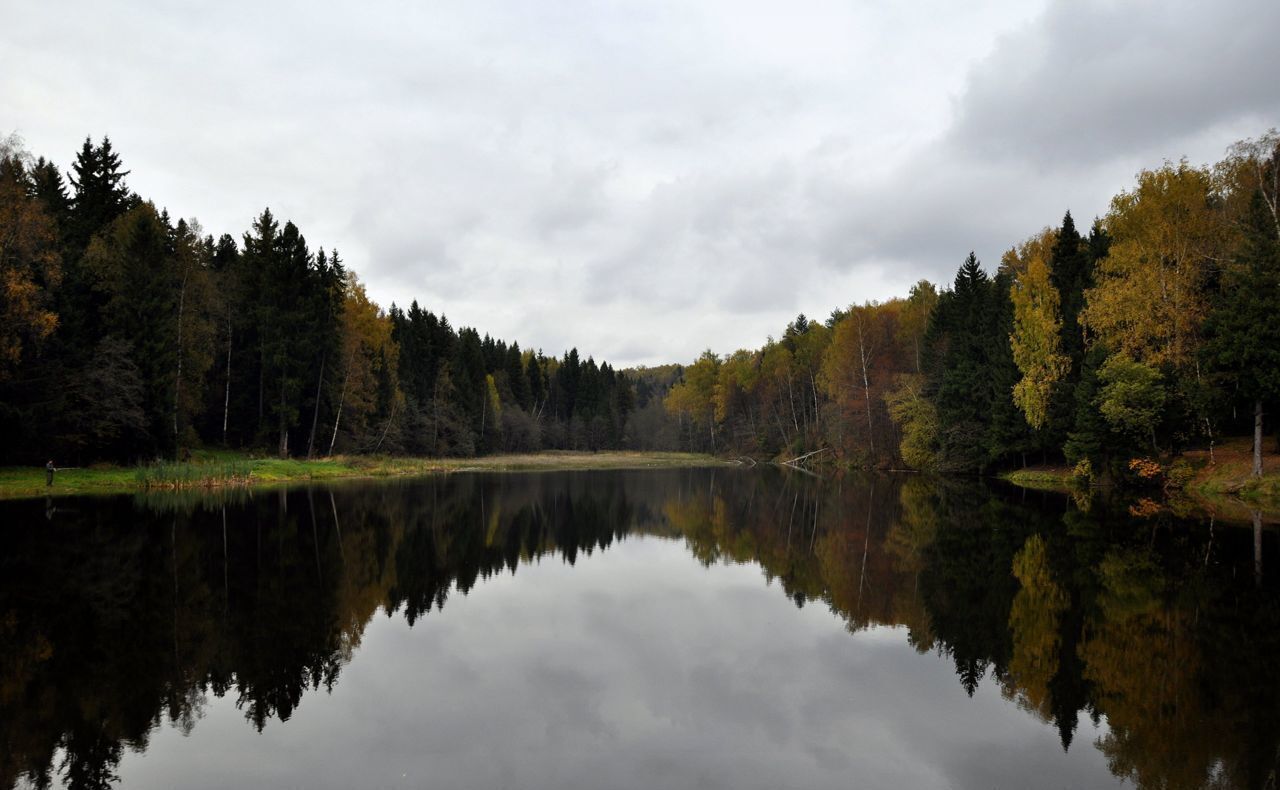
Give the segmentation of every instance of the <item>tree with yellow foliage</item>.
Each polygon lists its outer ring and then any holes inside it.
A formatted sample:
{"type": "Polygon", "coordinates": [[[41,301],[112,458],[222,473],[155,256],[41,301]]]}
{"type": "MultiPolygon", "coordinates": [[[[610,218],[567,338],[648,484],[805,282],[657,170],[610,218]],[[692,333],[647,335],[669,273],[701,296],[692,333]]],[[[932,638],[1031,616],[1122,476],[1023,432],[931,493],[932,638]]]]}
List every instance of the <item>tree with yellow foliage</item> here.
{"type": "MultiPolygon", "coordinates": [[[[368,419],[376,411],[380,375],[394,375],[397,365],[398,349],[392,338],[392,325],[390,319],[369,297],[354,271],[346,270],[344,296],[340,318],[341,336],[341,384],[328,453],[332,455],[343,418],[347,418],[348,432],[358,445],[368,429],[368,419]]],[[[392,391],[398,391],[398,384],[392,391]]]]}
{"type": "Polygon", "coordinates": [[[48,308],[48,288],[56,287],[61,277],[61,262],[57,247],[56,226],[45,214],[39,201],[28,194],[28,177],[17,139],[0,140],[0,298],[0,382],[9,377],[28,351],[52,334],[57,325],[57,315],[48,308]]]}
{"type": "Polygon", "coordinates": [[[1010,295],[1014,308],[1014,330],[1009,337],[1015,363],[1023,376],[1013,388],[1013,399],[1032,428],[1041,429],[1048,420],[1053,388],[1070,369],[1070,359],[1061,352],[1059,294],[1051,282],[1049,259],[1056,240],[1056,232],[1047,228],[1006,253],[1002,262],[1015,275],[1010,295]]]}
{"type": "Polygon", "coordinates": [[[1088,291],[1082,323],[1110,349],[1126,353],[1136,361],[1156,367],[1167,364],[1183,370],[1193,365],[1199,345],[1202,325],[1210,307],[1206,282],[1222,257],[1229,233],[1223,214],[1216,208],[1214,181],[1208,168],[1193,168],[1184,161],[1139,173],[1137,187],[1116,196],[1104,223],[1112,239],[1109,255],[1098,263],[1095,286],[1088,291]]]}

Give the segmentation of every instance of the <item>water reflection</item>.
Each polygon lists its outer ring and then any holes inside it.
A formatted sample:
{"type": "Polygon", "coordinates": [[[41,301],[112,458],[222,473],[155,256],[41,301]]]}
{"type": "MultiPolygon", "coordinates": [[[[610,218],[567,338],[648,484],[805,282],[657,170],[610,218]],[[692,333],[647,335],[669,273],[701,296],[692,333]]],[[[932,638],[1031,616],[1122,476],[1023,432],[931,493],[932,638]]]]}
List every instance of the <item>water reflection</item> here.
{"type": "MultiPolygon", "coordinates": [[[[212,497],[198,494],[6,503],[0,513],[0,785],[104,787],[118,783],[123,758],[172,726],[197,737],[210,702],[230,698],[257,732],[307,714],[308,696],[341,684],[344,670],[361,663],[361,641],[378,612],[395,613],[411,625],[488,580],[550,557],[573,563],[632,535],[674,539],[707,567],[727,562],[755,565],[799,607],[818,602],[839,616],[853,634],[878,626],[901,627],[914,651],[947,661],[968,696],[992,686],[1023,714],[1027,727],[1053,727],[1063,750],[1103,756],[1112,775],[1143,787],[1260,787],[1274,781],[1280,737],[1280,608],[1274,576],[1276,540],[1273,532],[1183,520],[1164,512],[1145,518],[1099,504],[1083,510],[1064,499],[917,477],[852,477],[826,482],[763,470],[671,470],[650,472],[459,476],[212,497]],[[1080,722],[1093,719],[1088,741],[1075,743],[1080,722]]],[[[773,715],[741,689],[733,695],[740,719],[773,715]]],[[[539,683],[553,685],[583,657],[565,654],[562,666],[542,667],[539,683]]],[[[646,778],[595,778],[595,785],[648,786],[646,778]]],[[[734,679],[704,678],[703,691],[734,679]]],[[[854,764],[849,781],[868,777],[854,764]]],[[[622,592],[612,606],[632,606],[622,592]]]]}

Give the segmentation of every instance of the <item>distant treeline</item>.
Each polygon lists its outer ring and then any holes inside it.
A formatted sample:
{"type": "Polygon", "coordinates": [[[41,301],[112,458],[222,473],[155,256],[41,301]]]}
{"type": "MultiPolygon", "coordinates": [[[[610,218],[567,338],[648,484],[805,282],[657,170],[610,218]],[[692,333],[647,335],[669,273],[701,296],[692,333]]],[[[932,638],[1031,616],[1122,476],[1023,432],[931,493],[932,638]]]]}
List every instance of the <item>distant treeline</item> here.
{"type": "Polygon", "coordinates": [[[738,351],[724,358],[707,350],[662,397],[668,417],[661,430],[684,448],[767,456],[796,455],[826,447],[852,465],[978,472],[1040,460],[1068,461],[1086,475],[1128,473],[1135,459],[1167,457],[1189,445],[1211,446],[1221,434],[1255,432],[1255,475],[1260,457],[1263,415],[1280,400],[1280,137],[1273,131],[1259,139],[1235,143],[1224,160],[1212,167],[1193,167],[1182,161],[1139,173],[1135,187],[1114,197],[1109,211],[1082,236],[1068,212],[1058,227],[1044,229],[1006,252],[994,275],[987,274],[971,252],[948,289],[921,280],[905,299],[855,304],[818,323],[801,316],[761,349],[738,351]]]}
{"type": "Polygon", "coordinates": [[[0,461],[41,462],[47,455],[76,462],[182,455],[191,446],[221,446],[308,457],[342,451],[454,455],[561,448],[689,449],[772,458],[828,449],[848,465],[978,472],[1043,460],[1066,460],[1088,475],[1123,473],[1136,458],[1166,457],[1191,444],[1211,446],[1221,434],[1255,431],[1255,469],[1259,469],[1264,414],[1280,400],[1280,134],[1238,143],[1212,168],[1173,163],[1139,173],[1135,187],[1114,197],[1109,212],[1082,235],[1070,215],[1010,249],[990,276],[971,252],[948,289],[921,280],[905,298],[855,304],[819,323],[800,316],[763,347],[722,357],[708,350],[695,363],[621,372],[570,350],[557,359],[462,328],[419,306],[378,308],[335,250],[312,250],[297,227],[264,211],[241,238],[206,235],[194,220],[174,220],[126,188],[121,161],[108,140],[84,142],[66,183],[57,165],[26,153],[15,138],[0,143],[0,425],[7,438],[0,461]]]}
{"type": "Polygon", "coordinates": [[[379,309],[336,250],[312,249],[297,226],[264,210],[241,239],[208,236],[195,220],[177,219],[129,190],[120,158],[106,137],[96,145],[88,138],[74,159],[67,183],[55,163],[29,155],[14,136],[0,142],[0,425],[5,437],[0,462],[40,462],[52,456],[64,464],[181,456],[192,446],[221,446],[308,457],[342,451],[457,455],[550,448],[596,449],[621,447],[634,392],[626,378],[572,349],[557,360],[464,328],[419,307],[379,309]]]}

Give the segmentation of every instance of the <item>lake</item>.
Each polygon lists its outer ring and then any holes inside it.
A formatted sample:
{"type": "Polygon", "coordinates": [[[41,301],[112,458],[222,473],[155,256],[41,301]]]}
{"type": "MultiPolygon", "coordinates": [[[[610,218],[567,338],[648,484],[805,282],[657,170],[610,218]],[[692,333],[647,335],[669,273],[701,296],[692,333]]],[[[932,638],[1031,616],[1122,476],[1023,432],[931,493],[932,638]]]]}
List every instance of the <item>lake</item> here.
{"type": "Polygon", "coordinates": [[[717,468],[614,472],[471,474],[213,494],[192,492],[0,503],[0,787],[240,788],[1105,788],[1274,787],[1280,743],[1280,547],[1276,532],[1148,507],[1086,503],[984,483],[902,475],[819,479],[772,469],[717,468]]]}

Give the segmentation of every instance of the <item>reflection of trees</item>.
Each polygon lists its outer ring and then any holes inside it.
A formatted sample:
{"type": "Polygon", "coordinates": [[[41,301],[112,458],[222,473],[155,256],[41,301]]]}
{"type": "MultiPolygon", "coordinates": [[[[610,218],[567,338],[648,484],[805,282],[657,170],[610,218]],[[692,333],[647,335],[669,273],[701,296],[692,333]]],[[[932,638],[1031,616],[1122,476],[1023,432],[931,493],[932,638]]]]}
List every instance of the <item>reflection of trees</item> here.
{"type": "Polygon", "coordinates": [[[1196,524],[1136,522],[1127,512],[1096,504],[1088,511],[1071,510],[1065,501],[1011,502],[978,487],[919,477],[820,485],[806,478],[779,481],[774,491],[752,491],[758,480],[726,476],[698,497],[669,501],[666,514],[702,561],[757,562],[797,603],[821,599],[855,631],[875,624],[906,625],[918,650],[936,650],[953,661],[960,682],[971,694],[989,673],[1009,698],[1058,729],[1064,748],[1070,747],[1081,711],[1109,725],[1099,744],[1113,772],[1143,787],[1261,787],[1274,774],[1280,742],[1280,613],[1273,580],[1256,589],[1251,534],[1219,527],[1215,537],[1196,524]]]}
{"type": "Polygon", "coordinates": [[[1006,679],[1006,692],[1018,699],[1021,704],[1047,720],[1052,716],[1050,685],[1058,670],[1062,639],[1060,629],[1061,616],[1070,604],[1069,596],[1054,579],[1048,561],[1046,543],[1040,535],[1032,535],[1014,557],[1013,572],[1020,585],[1011,607],[1009,621],[1013,650],[1006,679]]]}
{"type": "MultiPolygon", "coordinates": [[[[24,778],[39,787],[58,779],[70,787],[109,787],[125,748],[145,748],[150,732],[166,719],[188,732],[198,722],[209,695],[231,695],[255,728],[292,716],[310,690],[332,687],[374,613],[403,609],[411,622],[444,602],[452,589],[469,590],[479,580],[552,552],[569,559],[607,547],[642,518],[652,523],[656,507],[633,507],[620,476],[460,476],[421,482],[212,498],[205,496],[87,501],[46,528],[42,503],[9,503],[5,522],[23,526],[0,533],[0,726],[0,788],[24,778]]],[[[661,484],[646,492],[655,503],[661,484]]]]}
{"type": "Polygon", "coordinates": [[[875,625],[905,626],[916,649],[945,655],[970,693],[989,675],[1005,695],[1057,729],[1069,748],[1080,711],[1110,725],[1098,744],[1114,772],[1144,787],[1260,787],[1275,768],[1280,732],[1280,612],[1271,578],[1255,586],[1252,534],[1219,526],[1212,534],[1182,522],[1141,523],[1099,505],[1084,513],[1059,500],[1012,501],[977,485],[912,476],[821,480],[767,470],[670,470],[643,474],[468,475],[294,491],[101,500],[45,522],[43,503],[5,504],[5,523],[42,526],[0,531],[0,788],[25,776],[36,785],[109,786],[125,748],[145,748],[150,732],[166,720],[188,731],[197,724],[209,696],[231,695],[255,728],[291,717],[312,690],[333,687],[375,613],[402,611],[411,624],[488,578],[550,554],[572,562],[634,532],[681,538],[701,563],[754,563],[798,605],[821,601],[855,631],[875,625]]]}

